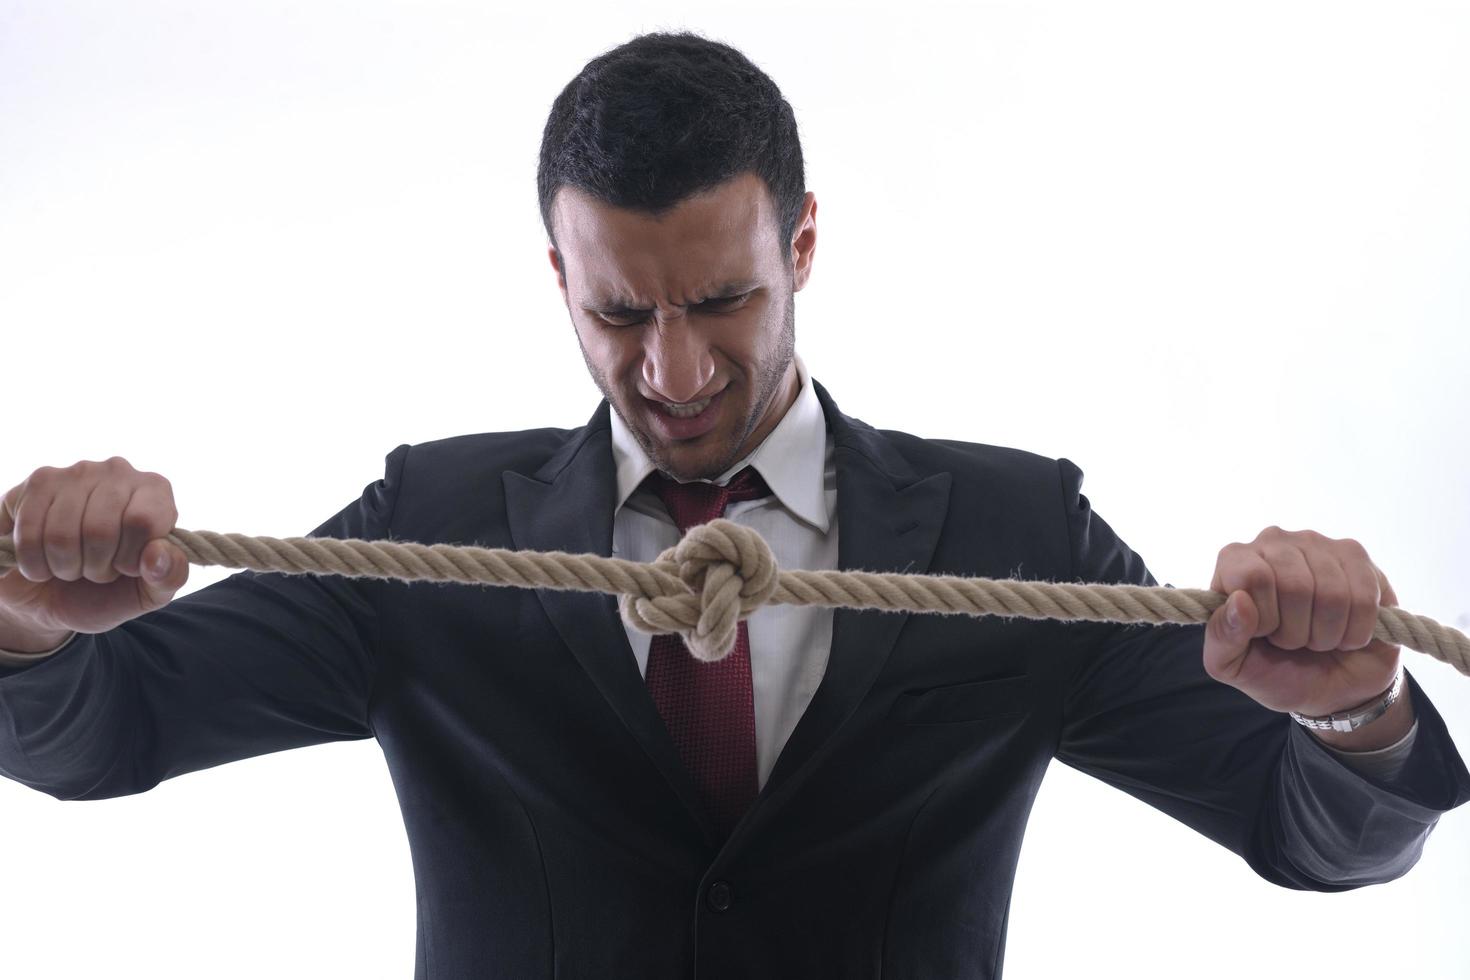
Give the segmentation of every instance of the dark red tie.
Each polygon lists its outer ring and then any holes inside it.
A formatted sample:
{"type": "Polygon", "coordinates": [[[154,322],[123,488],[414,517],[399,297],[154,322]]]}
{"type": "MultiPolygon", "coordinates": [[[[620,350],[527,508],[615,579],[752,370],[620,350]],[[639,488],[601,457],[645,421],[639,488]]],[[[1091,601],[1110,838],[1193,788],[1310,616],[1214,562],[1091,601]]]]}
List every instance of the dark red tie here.
{"type": "MultiPolygon", "coordinates": [[[[679,634],[655,634],[651,639],[646,675],[647,686],[683,762],[693,777],[702,802],[723,841],[757,795],[758,787],[752,681],[747,621],[741,620],[734,650],[721,660],[710,664],[695,660],[679,634]]],[[[645,482],[662,497],[682,536],[691,527],[722,517],[728,502],[766,497],[772,492],[758,473],[747,465],[723,487],[707,482],[677,483],[656,470],[645,482]]]]}

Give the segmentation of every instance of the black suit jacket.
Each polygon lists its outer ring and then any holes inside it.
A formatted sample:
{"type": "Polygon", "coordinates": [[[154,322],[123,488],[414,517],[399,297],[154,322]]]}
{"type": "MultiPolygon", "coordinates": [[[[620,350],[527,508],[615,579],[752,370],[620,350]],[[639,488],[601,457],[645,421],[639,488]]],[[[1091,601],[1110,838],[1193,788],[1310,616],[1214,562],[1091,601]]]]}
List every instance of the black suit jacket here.
{"type": "MultiPolygon", "coordinates": [[[[1056,757],[1174,816],[1242,856],[1259,875],[1285,887],[1336,890],[1397,877],[1412,867],[1438,815],[1470,798],[1470,778],[1435,709],[1411,677],[1421,728],[1406,772],[1388,785],[1346,767],[1299,726],[1202,673],[1200,627],[1121,627],[837,610],[827,673],[754,805],[727,841],[716,841],[636,666],[611,595],[240,572],[107,633],[79,637],[41,664],[0,670],[0,772],[61,799],[97,799],[146,791],[163,779],[242,758],[330,740],[376,737],[385,753],[409,835],[417,890],[417,978],[979,978],[999,976],[1013,874],[1028,812],[1048,763],[1056,757]]],[[[841,568],[1154,584],[1143,563],[1089,507],[1076,466],[1009,449],[881,431],[842,414],[820,384],[815,385],[835,447],[841,568]]],[[[313,534],[610,554],[615,484],[606,401],[584,427],[471,435],[394,449],[384,476],[313,534]]]]}

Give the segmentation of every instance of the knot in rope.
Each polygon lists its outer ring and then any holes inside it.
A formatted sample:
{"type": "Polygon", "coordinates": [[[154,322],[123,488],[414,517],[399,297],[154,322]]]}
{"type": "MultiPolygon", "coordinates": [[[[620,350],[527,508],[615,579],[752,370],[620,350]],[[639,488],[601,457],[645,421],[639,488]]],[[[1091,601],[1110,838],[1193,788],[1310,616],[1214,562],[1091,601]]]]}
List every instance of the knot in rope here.
{"type": "Polygon", "coordinates": [[[723,518],[690,528],[677,545],[662,552],[653,566],[676,575],[691,590],[684,594],[647,597],[622,594],[618,603],[623,618],[631,625],[645,633],[679,633],[694,658],[707,663],[723,659],[736,643],[738,624],[770,599],[779,584],[779,569],[768,544],[756,531],[723,518]]]}
{"type": "MultiPolygon", "coordinates": [[[[1067,622],[1204,624],[1228,596],[1209,590],[1103,583],[1078,583],[844,570],[779,570],[767,544],[753,531],[722,518],[690,529],[682,541],[649,564],[589,553],[523,551],[446,543],[307,537],[279,538],[176,528],[166,536],[192,564],[291,574],[324,574],[394,580],[470,583],[616,594],[625,623],[645,633],[678,633],[694,657],[707,662],[723,659],[734,645],[739,622],[764,603],[902,612],[986,615],[1067,622]]],[[[1379,606],[1374,638],[1425,653],[1470,677],[1470,635],[1398,607],[1379,606]]],[[[13,534],[0,535],[0,575],[18,564],[13,534]]]]}

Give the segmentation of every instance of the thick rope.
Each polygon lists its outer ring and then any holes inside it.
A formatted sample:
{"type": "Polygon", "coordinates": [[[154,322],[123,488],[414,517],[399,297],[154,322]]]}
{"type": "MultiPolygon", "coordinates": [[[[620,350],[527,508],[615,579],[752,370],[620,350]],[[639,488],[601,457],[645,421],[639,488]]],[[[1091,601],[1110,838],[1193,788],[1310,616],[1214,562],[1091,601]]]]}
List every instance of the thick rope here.
{"type": "MultiPolygon", "coordinates": [[[[590,554],[530,551],[396,541],[307,537],[279,538],[176,529],[166,536],[192,564],[291,574],[319,573],[411,581],[443,581],[617,594],[623,620],[644,633],[680,633],[696,659],[720,661],[734,645],[739,621],[764,604],[779,604],[1119,623],[1204,624],[1227,597],[1214,591],[1105,584],[1083,584],[835,570],[779,570],[768,544],[755,531],[723,518],[691,528],[678,544],[649,564],[590,554]]],[[[1470,676],[1470,636],[1397,607],[1379,607],[1374,638],[1423,652],[1470,676]]],[[[16,565],[13,537],[0,535],[0,575],[16,565]]]]}

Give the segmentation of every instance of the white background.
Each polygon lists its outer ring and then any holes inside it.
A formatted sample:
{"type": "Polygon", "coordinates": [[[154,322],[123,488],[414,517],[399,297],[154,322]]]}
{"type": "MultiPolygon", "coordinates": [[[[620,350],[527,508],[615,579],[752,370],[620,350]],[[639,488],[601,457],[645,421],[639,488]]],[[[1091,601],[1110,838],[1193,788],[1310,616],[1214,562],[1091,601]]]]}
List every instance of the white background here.
{"type": "MultiPolygon", "coordinates": [[[[392,447],[466,432],[582,424],[598,404],[546,260],[533,179],[540,134],[552,98],[589,58],[646,29],[687,26],[735,44],[772,75],[795,107],[819,210],[815,276],[798,299],[798,350],[845,411],[880,427],[1069,456],[1089,473],[1085,492],[1163,581],[1208,586],[1218,548],[1273,523],[1361,539],[1412,610],[1470,628],[1470,393],[1470,17],[1464,4],[1405,2],[883,4],[519,5],[512,11],[477,2],[0,2],[0,489],[39,467],[118,454],[173,481],[183,527],[287,536],[307,532],[377,479],[392,447]]],[[[381,754],[371,740],[275,754],[177,778],[135,798],[68,804],[0,780],[0,974],[7,978],[410,977],[415,900],[406,840],[381,754]]],[[[1012,904],[1007,977],[1466,976],[1470,811],[1447,814],[1406,879],[1345,894],[1295,893],[1264,883],[1236,856],[1123,794],[1057,764],[1036,803],[1012,904]]],[[[1463,747],[1470,748],[1470,681],[1416,653],[1404,656],[1463,747]]],[[[194,568],[189,591],[228,573],[194,568]]]]}

